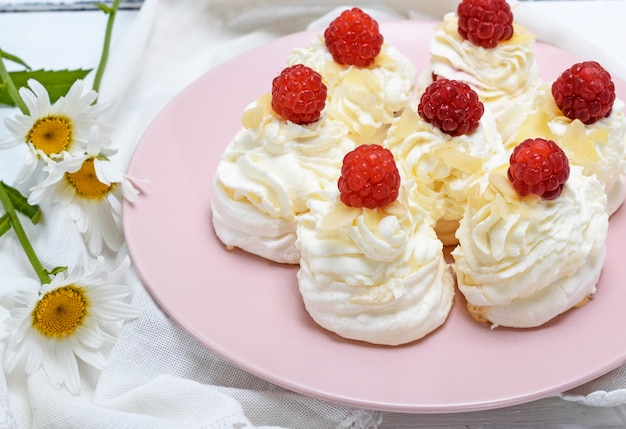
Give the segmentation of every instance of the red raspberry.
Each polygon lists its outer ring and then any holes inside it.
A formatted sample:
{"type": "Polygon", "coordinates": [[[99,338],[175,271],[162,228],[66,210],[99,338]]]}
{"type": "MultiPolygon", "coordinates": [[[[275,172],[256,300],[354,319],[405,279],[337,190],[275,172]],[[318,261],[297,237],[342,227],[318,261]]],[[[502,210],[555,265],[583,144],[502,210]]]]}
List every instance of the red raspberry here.
{"type": "Polygon", "coordinates": [[[509,4],[504,0],[464,0],[457,6],[458,24],[458,31],[461,36],[475,45],[485,48],[495,48],[500,40],[509,40],[513,35],[514,31],[513,26],[513,16],[509,4]]]}
{"type": "Polygon", "coordinates": [[[468,84],[458,81],[441,78],[436,80],[428,86],[422,95],[418,107],[419,116],[445,133],[454,136],[470,133],[476,129],[484,112],[484,105],[478,98],[477,94],[468,84]]]}
{"type": "Polygon", "coordinates": [[[337,63],[345,65],[352,65],[360,67],[366,67],[372,64],[377,56],[380,52],[384,40],[379,31],[378,23],[367,14],[357,7],[343,12],[334,20],[329,24],[324,33],[325,43],[329,52],[337,63]]]}
{"type": "Polygon", "coordinates": [[[298,124],[306,124],[314,122],[318,120],[326,102],[327,88],[323,82],[321,75],[312,69],[301,64],[297,64],[290,67],[285,68],[278,76],[273,79],[272,86],[272,107],[275,112],[286,119],[298,124]]]}
{"type": "Polygon", "coordinates": [[[515,147],[510,157],[510,166],[507,173],[509,179],[521,197],[532,193],[550,201],[559,196],[569,176],[570,171],[568,158],[564,152],[554,141],[541,138],[525,140],[515,147]]]}
{"type": "Polygon", "coordinates": [[[348,206],[372,209],[385,206],[397,200],[401,179],[393,155],[388,149],[376,144],[359,146],[344,156],[341,176],[338,181],[341,201],[348,206]]]}
{"type": "Polygon", "coordinates": [[[572,120],[578,119],[585,124],[591,124],[609,115],[615,99],[615,87],[610,74],[598,63],[594,61],[588,61],[575,64],[565,71],[553,82],[552,93],[556,104],[566,117],[572,120]]]}

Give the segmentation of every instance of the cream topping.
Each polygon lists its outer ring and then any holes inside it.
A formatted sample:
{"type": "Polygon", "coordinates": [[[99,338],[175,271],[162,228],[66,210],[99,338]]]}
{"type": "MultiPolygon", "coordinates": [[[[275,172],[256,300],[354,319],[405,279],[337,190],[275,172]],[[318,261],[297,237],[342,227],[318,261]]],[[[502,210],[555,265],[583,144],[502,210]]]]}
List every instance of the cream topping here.
{"type": "Polygon", "coordinates": [[[417,340],[444,323],[451,308],[453,295],[453,278],[442,254],[442,245],[425,219],[426,214],[407,199],[406,193],[397,201],[386,208],[373,210],[349,208],[338,202],[338,190],[313,193],[309,201],[310,211],[299,218],[297,244],[302,256],[298,278],[306,309],[315,321],[323,327],[344,337],[378,344],[395,345],[417,340]]]}
{"type": "MultiPolygon", "coordinates": [[[[459,245],[453,252],[459,289],[471,305],[488,307],[497,306],[507,306],[522,299],[526,306],[535,305],[535,321],[546,321],[558,314],[538,314],[539,309],[548,307],[541,300],[559,298],[559,303],[552,303],[551,308],[570,308],[580,301],[574,290],[567,293],[548,292],[546,288],[563,283],[573,275],[581,282],[588,279],[597,280],[595,271],[584,275],[578,275],[587,271],[589,258],[604,258],[608,221],[606,210],[606,196],[601,183],[593,176],[584,176],[580,167],[571,166],[569,179],[559,197],[549,202],[533,195],[520,198],[506,177],[506,170],[493,172],[482,185],[477,185],[473,188],[465,214],[457,231],[459,245]]],[[[590,291],[592,285],[580,283],[580,288],[590,291]]],[[[511,326],[507,321],[498,321],[501,325],[511,326]]],[[[594,270],[603,265],[593,262],[594,270]]]]}

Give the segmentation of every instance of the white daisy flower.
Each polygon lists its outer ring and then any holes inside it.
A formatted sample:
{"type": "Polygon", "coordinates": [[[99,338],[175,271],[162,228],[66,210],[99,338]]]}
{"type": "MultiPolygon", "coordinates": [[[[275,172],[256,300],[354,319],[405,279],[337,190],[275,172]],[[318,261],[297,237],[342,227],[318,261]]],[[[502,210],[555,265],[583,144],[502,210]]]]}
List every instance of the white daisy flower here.
{"type": "Polygon", "coordinates": [[[18,114],[13,118],[5,118],[6,128],[11,132],[11,137],[0,142],[0,148],[9,148],[24,142],[29,146],[23,168],[18,175],[17,182],[22,183],[32,175],[42,159],[59,159],[65,152],[78,153],[84,152],[91,127],[95,125],[109,131],[112,127],[99,119],[110,105],[106,104],[94,103],[98,94],[92,90],[84,92],[84,83],[81,79],[76,81],[65,96],[59,98],[53,105],[45,86],[33,79],[28,79],[28,87],[20,87],[19,94],[28,108],[29,114],[18,114]]]}
{"type": "Polygon", "coordinates": [[[26,373],[30,375],[42,368],[53,385],[60,389],[63,385],[74,396],[80,392],[80,378],[77,358],[98,369],[103,369],[108,362],[100,349],[108,343],[112,344],[115,338],[102,329],[106,323],[119,323],[139,316],[139,310],[127,302],[130,292],[127,287],[121,283],[130,263],[127,256],[120,266],[113,271],[108,270],[103,257],[99,257],[92,268],[86,267],[80,260],[72,269],[57,274],[49,284],[44,284],[41,289],[24,289],[17,292],[16,297],[17,304],[11,311],[7,329],[5,353],[3,359],[4,369],[9,373],[22,363],[26,373]]]}
{"type": "Polygon", "coordinates": [[[58,203],[67,208],[67,213],[76,224],[78,229],[83,236],[91,254],[96,256],[101,254],[104,246],[114,251],[118,251],[123,242],[122,215],[122,198],[132,201],[136,199],[138,192],[120,169],[107,158],[115,151],[103,147],[97,128],[93,126],[85,154],[80,155],[66,156],[59,161],[48,162],[44,170],[48,175],[41,183],[30,189],[29,203],[34,205],[44,202],[58,203]]]}

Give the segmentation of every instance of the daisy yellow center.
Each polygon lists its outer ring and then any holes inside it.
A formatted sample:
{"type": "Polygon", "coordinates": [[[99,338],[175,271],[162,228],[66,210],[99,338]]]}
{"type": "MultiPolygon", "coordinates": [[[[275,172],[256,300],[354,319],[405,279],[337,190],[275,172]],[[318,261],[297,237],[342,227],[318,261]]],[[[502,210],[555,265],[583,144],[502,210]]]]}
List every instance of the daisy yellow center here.
{"type": "Polygon", "coordinates": [[[80,169],[73,173],[66,173],[66,177],[71,184],[75,187],[77,193],[85,198],[98,199],[104,198],[111,189],[113,185],[108,185],[100,182],[96,174],[94,164],[94,158],[89,158],[84,161],[80,169]]]}
{"type": "Polygon", "coordinates": [[[35,148],[41,150],[48,156],[60,153],[68,148],[72,139],[72,129],[71,122],[66,118],[52,116],[38,119],[30,130],[27,137],[27,141],[33,144],[35,148]]]}
{"type": "Polygon", "coordinates": [[[39,300],[32,313],[33,321],[33,327],[46,337],[52,337],[56,338],[67,337],[73,334],[77,328],[81,326],[87,313],[88,305],[88,301],[82,289],[74,285],[70,285],[53,290],[47,293],[39,300]]]}

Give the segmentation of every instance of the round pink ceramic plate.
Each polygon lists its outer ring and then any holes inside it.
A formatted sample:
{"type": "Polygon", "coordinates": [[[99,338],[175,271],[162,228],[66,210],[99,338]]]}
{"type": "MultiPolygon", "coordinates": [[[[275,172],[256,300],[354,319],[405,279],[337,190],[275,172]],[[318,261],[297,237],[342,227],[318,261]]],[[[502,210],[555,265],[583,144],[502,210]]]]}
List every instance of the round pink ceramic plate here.
{"type": "MultiPolygon", "coordinates": [[[[400,412],[427,413],[459,412],[500,407],[534,400],[572,388],[612,370],[626,360],[626,288],[622,287],[625,272],[620,257],[626,249],[626,208],[612,216],[608,242],[608,258],[596,295],[590,303],[557,319],[542,328],[527,330],[489,329],[489,325],[472,322],[459,297],[445,326],[416,343],[392,348],[345,340],[318,327],[308,316],[299,295],[295,267],[278,265],[238,251],[227,251],[214,234],[210,218],[211,182],[222,152],[240,126],[240,117],[246,105],[271,88],[271,80],[286,64],[286,57],[292,48],[307,45],[317,34],[309,32],[286,37],[252,50],[209,72],[180,93],[158,116],[141,141],[130,165],[129,176],[148,180],[137,202],[124,204],[124,227],[131,256],[152,296],[174,320],[206,346],[243,369],[283,387],[318,398],[361,407],[400,412]]],[[[435,24],[405,21],[380,23],[385,39],[410,57],[421,71],[427,66],[429,41],[435,24]]],[[[538,43],[537,56],[545,79],[552,79],[578,59],[554,47],[538,43]]],[[[619,98],[626,99],[626,85],[618,81],[619,98]]]]}

